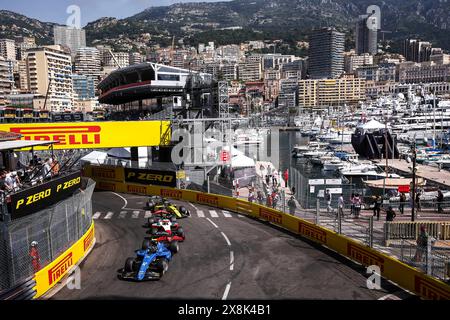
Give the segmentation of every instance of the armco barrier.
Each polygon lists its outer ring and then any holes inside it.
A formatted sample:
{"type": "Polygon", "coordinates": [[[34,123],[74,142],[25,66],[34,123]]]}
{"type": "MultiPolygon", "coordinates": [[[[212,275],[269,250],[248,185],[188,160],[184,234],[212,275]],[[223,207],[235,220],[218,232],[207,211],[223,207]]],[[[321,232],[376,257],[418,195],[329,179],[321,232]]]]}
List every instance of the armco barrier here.
{"type": "Polygon", "coordinates": [[[36,273],[34,278],[36,282],[35,291],[36,289],[36,294],[33,298],[35,299],[40,297],[53,287],[70,271],[72,267],[76,265],[89,251],[94,242],[94,223],[92,222],[91,226],[83,236],[68,249],[47,266],[36,273]]]}
{"type": "Polygon", "coordinates": [[[237,212],[272,224],[283,228],[335,251],[344,256],[366,267],[373,265],[379,266],[382,276],[396,283],[401,287],[415,293],[424,299],[445,300],[450,299],[450,286],[411,267],[392,257],[388,256],[352,239],[297,217],[264,206],[233,198],[214,194],[207,194],[194,191],[126,183],[100,180],[95,179],[97,189],[126,193],[149,195],[158,195],[169,198],[207,205],[237,212]]]}
{"type": "Polygon", "coordinates": [[[22,282],[22,283],[2,292],[0,292],[0,300],[31,300],[36,294],[36,283],[35,279],[31,277],[22,282]]]}

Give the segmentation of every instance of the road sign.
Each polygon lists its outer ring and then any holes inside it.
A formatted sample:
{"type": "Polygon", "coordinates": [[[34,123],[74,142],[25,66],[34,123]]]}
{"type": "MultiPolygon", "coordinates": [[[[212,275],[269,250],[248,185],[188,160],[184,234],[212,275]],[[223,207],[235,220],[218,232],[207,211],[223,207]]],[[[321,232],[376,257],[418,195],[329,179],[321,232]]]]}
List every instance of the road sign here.
{"type": "Polygon", "coordinates": [[[342,183],[342,179],[326,179],[325,182],[326,185],[341,185],[342,183]]]}
{"type": "Polygon", "coordinates": [[[310,193],[314,193],[315,191],[315,186],[310,186],[310,193]]]}
{"type": "Polygon", "coordinates": [[[323,185],[325,184],[325,180],[323,179],[309,179],[309,185],[323,185]]]}

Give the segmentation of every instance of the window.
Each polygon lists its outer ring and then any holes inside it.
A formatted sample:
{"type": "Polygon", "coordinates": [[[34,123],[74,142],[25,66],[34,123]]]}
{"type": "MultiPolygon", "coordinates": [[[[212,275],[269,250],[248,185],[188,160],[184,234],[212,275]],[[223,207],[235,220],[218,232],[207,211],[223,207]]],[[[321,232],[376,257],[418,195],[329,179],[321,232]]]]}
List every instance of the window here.
{"type": "Polygon", "coordinates": [[[165,81],[180,81],[180,76],[175,74],[158,74],[158,80],[165,81]]]}

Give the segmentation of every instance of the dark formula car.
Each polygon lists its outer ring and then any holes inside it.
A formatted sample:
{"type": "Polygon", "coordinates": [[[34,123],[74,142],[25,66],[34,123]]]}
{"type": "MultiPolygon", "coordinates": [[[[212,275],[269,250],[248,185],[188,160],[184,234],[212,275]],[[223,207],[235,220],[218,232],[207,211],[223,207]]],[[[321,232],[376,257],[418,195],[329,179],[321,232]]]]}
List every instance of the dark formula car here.
{"type": "Polygon", "coordinates": [[[159,280],[164,275],[168,268],[168,264],[174,253],[178,252],[178,242],[174,241],[169,243],[159,242],[147,239],[143,242],[141,250],[136,250],[136,258],[131,257],[126,260],[124,268],[119,271],[119,278],[125,280],[143,281],[146,280],[159,280]]]}

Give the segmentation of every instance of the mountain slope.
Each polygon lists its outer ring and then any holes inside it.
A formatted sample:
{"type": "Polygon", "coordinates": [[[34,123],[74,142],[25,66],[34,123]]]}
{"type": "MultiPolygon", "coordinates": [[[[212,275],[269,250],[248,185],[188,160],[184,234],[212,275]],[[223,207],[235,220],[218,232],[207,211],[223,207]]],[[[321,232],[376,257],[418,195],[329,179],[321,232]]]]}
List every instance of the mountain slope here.
{"type": "MultiPolygon", "coordinates": [[[[162,7],[152,7],[126,19],[104,18],[90,23],[85,27],[89,44],[106,43],[127,48],[134,47],[139,43],[169,45],[174,35],[177,40],[183,39],[185,43],[195,44],[199,42],[214,41],[219,44],[231,43],[254,39],[281,39],[293,41],[304,39],[311,30],[317,27],[334,26],[352,36],[354,23],[358,16],[365,13],[368,6],[377,5],[381,8],[382,26],[386,39],[396,40],[397,45],[408,36],[420,37],[446,49],[450,49],[450,0],[235,0],[227,2],[180,3],[162,7]]],[[[43,41],[51,41],[51,23],[44,23],[5,11],[0,11],[0,36],[34,33],[43,41]]]]}
{"type": "Polygon", "coordinates": [[[42,22],[38,20],[26,17],[26,16],[9,11],[5,10],[0,10],[0,38],[5,38],[14,39],[19,36],[24,36],[35,37],[38,44],[47,44],[52,43],[53,35],[53,27],[55,23],[42,22]]]}

